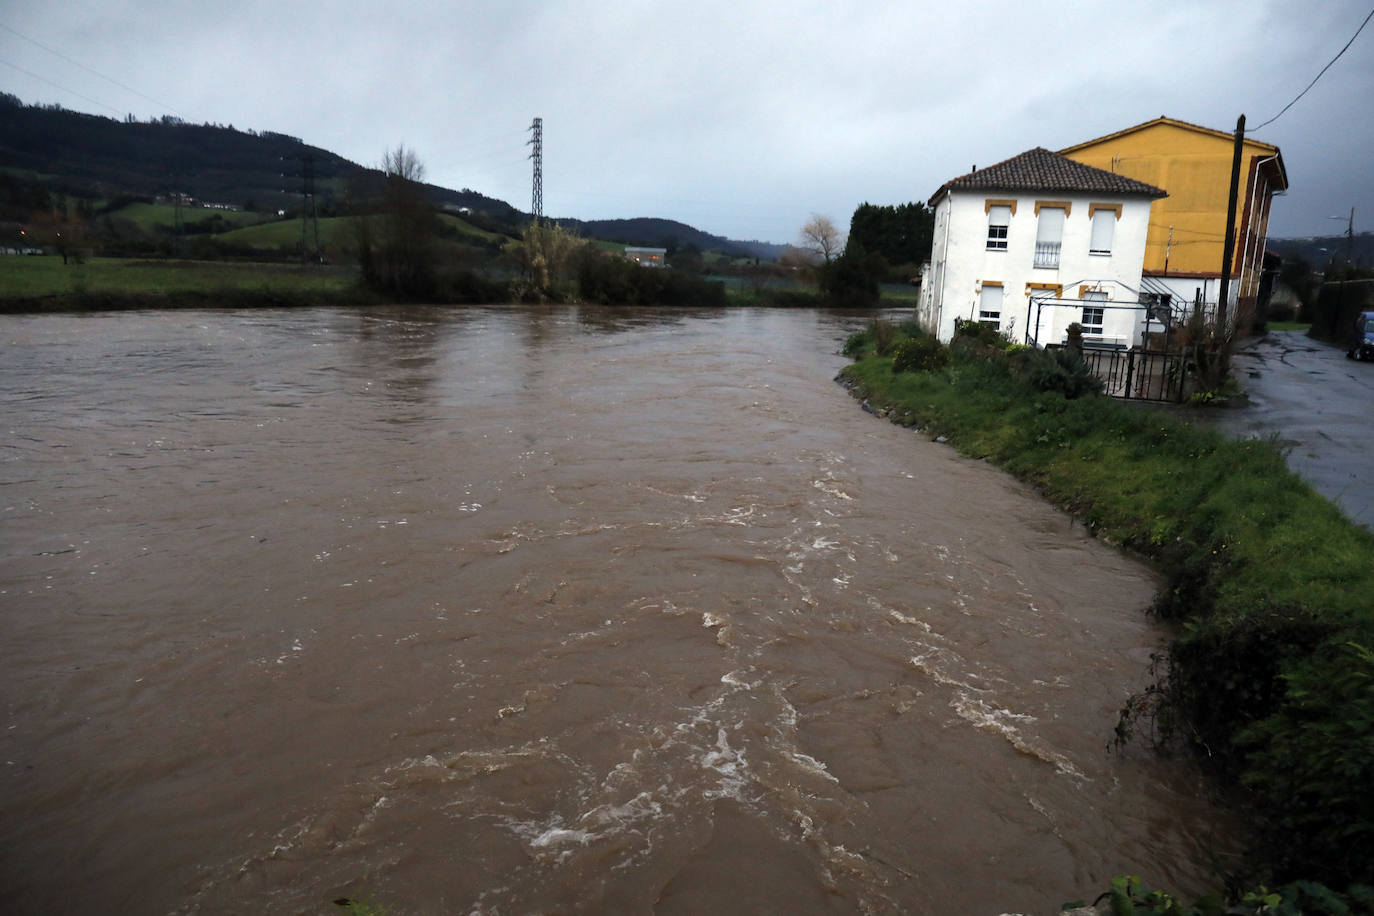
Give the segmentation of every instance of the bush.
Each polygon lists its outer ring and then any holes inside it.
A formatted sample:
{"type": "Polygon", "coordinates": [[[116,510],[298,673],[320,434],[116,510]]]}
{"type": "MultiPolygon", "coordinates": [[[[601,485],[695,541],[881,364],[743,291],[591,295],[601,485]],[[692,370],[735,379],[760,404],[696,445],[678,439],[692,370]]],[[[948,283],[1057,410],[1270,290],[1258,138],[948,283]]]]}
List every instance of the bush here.
{"type": "Polygon", "coordinates": [[[955,328],[955,338],[966,342],[974,342],[987,345],[1003,351],[1010,343],[995,327],[973,321],[958,321],[955,328]]]}
{"type": "Polygon", "coordinates": [[[1041,392],[1053,392],[1063,395],[1067,400],[1101,392],[1104,386],[1102,380],[1096,376],[1077,350],[1066,348],[1044,349],[1046,350],[1020,349],[1008,355],[1018,372],[1032,387],[1041,392]]]}
{"type": "Polygon", "coordinates": [[[949,365],[951,361],[950,350],[933,337],[921,336],[905,339],[894,347],[892,371],[896,373],[903,372],[926,372],[949,365]]]}
{"type": "Polygon", "coordinates": [[[724,285],[707,281],[697,274],[690,274],[671,269],[659,269],[642,267],[622,258],[588,252],[578,261],[576,281],[579,297],[585,301],[603,304],[718,306],[725,304],[724,285]]]}
{"type": "Polygon", "coordinates": [[[830,307],[849,308],[867,308],[876,306],[880,300],[879,282],[886,270],[886,264],[879,255],[868,253],[856,242],[851,242],[840,256],[817,267],[817,282],[820,291],[830,307]]]}
{"type": "Polygon", "coordinates": [[[878,356],[886,356],[890,354],[897,343],[899,338],[899,326],[893,322],[880,319],[873,322],[870,326],[871,336],[878,356]]]}

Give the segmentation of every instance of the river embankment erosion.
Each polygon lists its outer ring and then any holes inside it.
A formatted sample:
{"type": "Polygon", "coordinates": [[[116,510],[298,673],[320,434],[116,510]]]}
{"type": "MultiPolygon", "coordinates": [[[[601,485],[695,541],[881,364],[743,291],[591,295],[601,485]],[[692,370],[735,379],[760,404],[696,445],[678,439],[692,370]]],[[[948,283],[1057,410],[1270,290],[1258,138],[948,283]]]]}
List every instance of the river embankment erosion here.
{"type": "Polygon", "coordinates": [[[838,376],[873,411],[947,441],[967,457],[987,459],[1035,486],[1047,499],[1076,515],[1103,538],[1150,559],[1167,579],[1152,609],[1178,628],[1152,687],[1126,704],[1118,731],[1123,741],[1162,736],[1192,749],[1248,820],[1252,879],[1275,883],[1314,878],[1338,889],[1374,881],[1374,658],[1374,538],[1288,468],[1282,451],[1272,442],[1228,439],[1167,412],[1092,396],[1073,398],[1039,389],[1018,350],[955,337],[950,363],[927,371],[894,372],[892,356],[878,356],[872,331],[852,338],[848,349],[857,359],[838,376]]]}

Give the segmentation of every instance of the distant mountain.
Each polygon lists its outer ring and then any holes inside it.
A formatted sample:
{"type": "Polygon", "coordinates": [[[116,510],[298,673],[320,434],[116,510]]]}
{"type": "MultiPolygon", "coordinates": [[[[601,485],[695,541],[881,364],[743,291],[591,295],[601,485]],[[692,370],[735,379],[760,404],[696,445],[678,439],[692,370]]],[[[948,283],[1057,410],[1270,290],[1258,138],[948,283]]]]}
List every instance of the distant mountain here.
{"type": "Polygon", "coordinates": [[[762,260],[774,260],[785,250],[786,246],[756,241],[738,241],[707,233],[683,223],[666,219],[642,218],[585,221],[574,219],[557,219],[559,224],[575,229],[583,236],[638,246],[672,248],[683,248],[694,246],[702,251],[713,250],[735,257],[756,257],[762,260]]]}
{"type": "MultiPolygon", "coordinates": [[[[298,205],[306,182],[312,182],[318,206],[327,211],[336,208],[346,195],[349,182],[374,171],[292,136],[268,131],[242,131],[230,125],[191,124],[169,116],[153,122],[125,121],[48,106],[26,106],[14,95],[0,94],[0,167],[11,180],[27,178],[51,185],[52,189],[71,196],[113,198],[121,194],[147,197],[180,193],[207,202],[268,211],[298,205]]],[[[429,186],[434,201],[487,212],[518,225],[521,214],[505,203],[468,190],[459,191],[429,186]]]]}
{"type": "Polygon", "coordinates": [[[1324,270],[1334,261],[1336,265],[1342,265],[1347,261],[1365,267],[1374,266],[1374,233],[1365,232],[1354,234],[1353,239],[1343,235],[1306,238],[1269,238],[1266,243],[1266,249],[1285,257],[1300,257],[1316,270],[1324,270]]]}
{"type": "MultiPolygon", "coordinates": [[[[203,202],[269,212],[299,207],[305,185],[313,182],[316,206],[322,216],[338,211],[351,187],[377,181],[380,173],[292,136],[269,131],[240,130],[231,125],[191,124],[169,116],[150,122],[122,121],[54,106],[28,106],[12,94],[0,93],[0,219],[23,221],[29,217],[35,187],[79,198],[155,197],[182,193],[203,202]]],[[[588,237],[655,247],[693,247],[773,260],[786,248],[762,242],[737,242],[667,219],[592,220],[559,219],[588,237]]],[[[469,221],[491,231],[517,235],[530,216],[503,201],[472,191],[425,185],[432,202],[450,211],[467,209],[469,221]]]]}

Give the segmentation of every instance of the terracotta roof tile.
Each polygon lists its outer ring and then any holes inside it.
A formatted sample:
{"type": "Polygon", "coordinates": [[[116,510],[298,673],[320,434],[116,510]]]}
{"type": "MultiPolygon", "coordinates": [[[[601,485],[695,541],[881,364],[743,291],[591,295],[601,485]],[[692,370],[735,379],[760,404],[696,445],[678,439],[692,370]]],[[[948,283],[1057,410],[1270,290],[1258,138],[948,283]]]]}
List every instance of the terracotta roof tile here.
{"type": "Polygon", "coordinates": [[[947,190],[1063,192],[1086,192],[1159,198],[1168,196],[1166,191],[1130,178],[1080,163],[1040,146],[999,163],[955,178],[945,183],[930,199],[931,206],[947,190]]]}

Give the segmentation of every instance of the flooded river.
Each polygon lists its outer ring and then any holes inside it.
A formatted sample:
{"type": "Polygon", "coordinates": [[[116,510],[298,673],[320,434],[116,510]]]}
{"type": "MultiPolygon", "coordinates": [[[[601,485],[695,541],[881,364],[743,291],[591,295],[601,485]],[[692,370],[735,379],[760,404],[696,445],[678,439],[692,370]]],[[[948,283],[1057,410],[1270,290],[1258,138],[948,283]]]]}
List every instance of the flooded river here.
{"type": "Polygon", "coordinates": [[[813,313],[514,308],[151,313],[1,318],[0,698],[3,702],[2,911],[29,913],[329,913],[334,897],[368,898],[391,913],[1049,913],[1126,872],[1187,892],[1207,886],[1212,855],[1231,848],[1186,766],[1107,747],[1122,699],[1148,682],[1149,655],[1163,637],[1143,614],[1158,580],[996,470],[867,414],[833,381],[843,340],[864,318],[813,313]]]}

